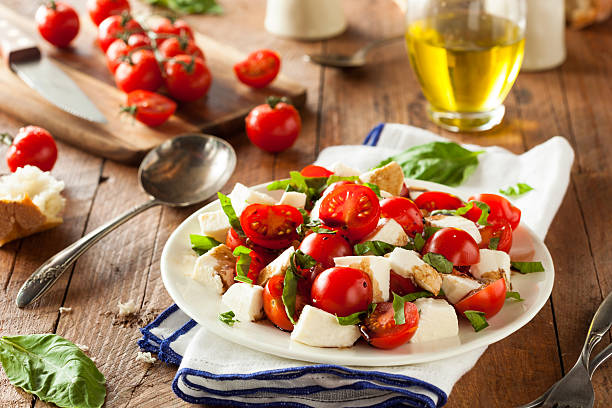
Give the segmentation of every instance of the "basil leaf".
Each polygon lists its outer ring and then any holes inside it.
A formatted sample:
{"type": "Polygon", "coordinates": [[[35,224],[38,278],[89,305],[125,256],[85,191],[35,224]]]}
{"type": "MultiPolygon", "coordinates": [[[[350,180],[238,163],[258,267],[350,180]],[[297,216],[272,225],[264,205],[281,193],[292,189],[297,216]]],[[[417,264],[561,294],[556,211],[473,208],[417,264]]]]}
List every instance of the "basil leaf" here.
{"type": "Polygon", "coordinates": [[[426,240],[430,237],[436,232],[441,229],[443,229],[441,227],[437,227],[431,226],[425,225],[427,226],[424,226],[423,238],[426,240]]]}
{"type": "Polygon", "coordinates": [[[13,385],[37,396],[40,400],[53,403],[60,407],[97,408],[102,406],[106,395],[105,378],[92,361],[80,348],[73,343],[55,334],[34,334],[17,336],[3,336],[0,340],[0,361],[9,380],[13,385]]]}
{"type": "Polygon", "coordinates": [[[295,259],[297,254],[295,252],[290,258],[290,266],[285,273],[283,285],[282,299],[287,316],[293,325],[295,321],[297,286],[298,280],[297,275],[297,271],[295,259]]]}
{"type": "Polygon", "coordinates": [[[414,239],[414,245],[417,252],[420,252],[425,244],[426,242],[426,240],[421,233],[416,233],[414,239]]]}
{"type": "Polygon", "coordinates": [[[221,203],[222,209],[228,218],[229,222],[231,226],[241,238],[245,238],[246,236],[241,226],[240,221],[232,205],[231,199],[227,196],[218,191],[218,197],[221,203]]]}
{"type": "Polygon", "coordinates": [[[213,14],[223,14],[223,8],[214,0],[144,0],[148,3],[155,6],[168,8],[180,13],[195,14],[200,14],[204,13],[213,14]]]}
{"type": "Polygon", "coordinates": [[[335,175],[332,175],[327,178],[326,185],[327,186],[340,181],[358,181],[360,177],[356,176],[348,176],[344,177],[335,175]]]}
{"type": "Polygon", "coordinates": [[[302,208],[298,208],[299,211],[302,215],[304,224],[308,224],[312,222],[310,215],[306,210],[302,208]]]}
{"type": "Polygon", "coordinates": [[[412,302],[417,299],[420,298],[432,297],[434,295],[430,292],[426,291],[418,291],[420,292],[415,292],[407,294],[402,297],[403,298],[405,302],[412,302]]]}
{"type": "Polygon", "coordinates": [[[388,253],[392,252],[396,247],[383,241],[367,241],[365,242],[354,245],[354,255],[363,255],[369,253],[373,255],[379,256],[383,256],[388,253]]]}
{"type": "Polygon", "coordinates": [[[293,170],[290,174],[290,179],[286,180],[281,180],[273,182],[267,186],[267,190],[275,190],[296,191],[301,192],[307,195],[306,209],[311,209],[314,203],[320,196],[320,195],[326,187],[326,184],[329,178],[323,177],[305,177],[299,172],[293,170]]]}
{"type": "Polygon", "coordinates": [[[191,248],[200,256],[208,252],[208,251],[221,244],[222,243],[211,237],[197,234],[190,234],[190,238],[191,248]]]}
{"type": "Polygon", "coordinates": [[[218,318],[222,322],[226,324],[231,327],[237,322],[241,322],[239,320],[235,319],[235,314],[232,310],[225,312],[220,314],[218,318]]]}
{"type": "Polygon", "coordinates": [[[431,252],[429,252],[422,257],[423,261],[430,265],[434,268],[439,272],[444,274],[448,274],[452,273],[453,269],[453,264],[444,257],[443,255],[431,252]]]}
{"type": "Polygon", "coordinates": [[[394,319],[396,325],[400,325],[405,323],[405,312],[404,310],[405,300],[400,296],[393,292],[393,299],[394,319]]]}
{"type": "Polygon", "coordinates": [[[392,161],[396,161],[401,167],[406,177],[435,182],[451,186],[456,186],[461,184],[471,175],[478,165],[478,160],[477,156],[485,151],[479,151],[473,152],[468,150],[453,142],[433,142],[431,143],[414,146],[381,162],[377,167],[381,167],[392,161]]]}
{"type": "Polygon", "coordinates": [[[506,294],[506,299],[513,299],[520,302],[525,300],[521,298],[519,292],[513,291],[507,291],[506,294]]]}
{"type": "Polygon", "coordinates": [[[500,237],[492,237],[489,242],[488,248],[492,250],[497,250],[500,241],[500,237]]]}
{"type": "Polygon", "coordinates": [[[268,191],[279,190],[285,190],[290,186],[292,181],[290,179],[287,179],[283,180],[278,180],[271,183],[266,186],[268,187],[266,187],[268,191]]]}
{"type": "Polygon", "coordinates": [[[371,183],[363,183],[363,185],[368,187],[373,190],[376,195],[378,198],[382,198],[381,193],[379,186],[371,183]]]}
{"type": "Polygon", "coordinates": [[[517,182],[516,187],[511,186],[505,189],[499,189],[500,193],[509,197],[516,197],[524,194],[534,189],[532,187],[525,183],[518,183],[517,182]]]}
{"type": "Polygon", "coordinates": [[[236,247],[232,254],[238,258],[236,265],[236,275],[234,279],[240,282],[252,284],[253,283],[252,279],[248,278],[248,274],[250,267],[251,260],[250,254],[252,250],[246,247],[241,245],[241,246],[236,247]]]}
{"type": "Polygon", "coordinates": [[[460,216],[464,215],[472,209],[474,205],[474,204],[473,200],[472,202],[469,202],[465,205],[464,206],[452,211],[451,210],[451,214],[460,216]]]}
{"type": "Polygon", "coordinates": [[[515,269],[522,274],[525,274],[539,272],[544,272],[545,270],[541,262],[511,262],[511,266],[515,269]]]}
{"type": "Polygon", "coordinates": [[[368,308],[368,309],[363,311],[357,312],[345,317],[336,316],[337,320],[339,324],[344,326],[349,325],[354,325],[359,324],[364,317],[369,316],[373,313],[376,308],[377,304],[371,303],[368,308]]]}
{"type": "Polygon", "coordinates": [[[489,225],[487,221],[488,221],[488,217],[490,213],[490,208],[486,203],[478,201],[472,201],[477,208],[481,209],[481,214],[478,220],[477,219],[477,223],[484,226],[489,225]]]}
{"type": "Polygon", "coordinates": [[[489,325],[485,317],[485,313],[478,311],[468,310],[463,313],[469,320],[476,333],[478,332],[489,326],[489,325]]]}
{"type": "MultiPolygon", "coordinates": [[[[312,268],[316,266],[317,262],[314,258],[309,255],[298,249],[293,256],[294,257],[296,266],[303,269],[308,269],[312,268]]],[[[299,275],[297,270],[293,272],[295,272],[299,275]]]]}

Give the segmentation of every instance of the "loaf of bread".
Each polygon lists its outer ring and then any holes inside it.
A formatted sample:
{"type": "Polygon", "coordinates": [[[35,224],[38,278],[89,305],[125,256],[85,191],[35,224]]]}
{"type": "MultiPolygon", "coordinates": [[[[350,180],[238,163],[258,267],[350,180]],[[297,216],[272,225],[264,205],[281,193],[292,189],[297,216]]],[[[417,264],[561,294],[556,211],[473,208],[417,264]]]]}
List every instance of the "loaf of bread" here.
{"type": "Polygon", "coordinates": [[[0,178],[0,247],[10,241],[52,228],[62,223],[61,213],[64,208],[65,200],[60,193],[64,187],[64,183],[55,179],[50,173],[44,172],[33,166],[26,166],[13,173],[0,178]]]}
{"type": "Polygon", "coordinates": [[[594,23],[603,21],[608,18],[609,18],[612,13],[612,0],[565,0],[566,12],[566,18],[572,28],[582,28],[594,23]]]}

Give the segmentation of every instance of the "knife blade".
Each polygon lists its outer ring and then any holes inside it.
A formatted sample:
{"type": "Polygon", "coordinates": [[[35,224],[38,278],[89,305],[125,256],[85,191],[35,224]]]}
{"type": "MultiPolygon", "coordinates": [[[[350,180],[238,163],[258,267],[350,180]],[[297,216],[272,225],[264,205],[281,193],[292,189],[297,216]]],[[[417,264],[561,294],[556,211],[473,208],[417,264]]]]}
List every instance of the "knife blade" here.
{"type": "Polygon", "coordinates": [[[73,115],[93,122],[106,123],[106,119],[96,106],[65,72],[50,61],[42,56],[40,51],[36,44],[17,28],[6,20],[0,18],[0,43],[3,55],[9,66],[25,83],[54,105],[73,115]]]}

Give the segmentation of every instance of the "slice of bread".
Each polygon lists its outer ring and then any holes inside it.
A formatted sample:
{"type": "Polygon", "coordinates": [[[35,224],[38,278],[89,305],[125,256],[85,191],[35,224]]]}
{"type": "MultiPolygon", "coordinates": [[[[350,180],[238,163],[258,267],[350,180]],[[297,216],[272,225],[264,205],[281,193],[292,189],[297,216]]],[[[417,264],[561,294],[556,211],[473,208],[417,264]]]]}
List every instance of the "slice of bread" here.
{"type": "Polygon", "coordinates": [[[612,0],[566,0],[565,4],[566,8],[566,17],[572,28],[581,28],[597,22],[605,21],[612,13],[612,0]]]}
{"type": "Polygon", "coordinates": [[[62,223],[61,213],[65,205],[65,200],[60,193],[64,187],[64,183],[55,179],[50,173],[44,172],[33,166],[26,166],[13,173],[0,178],[0,247],[10,241],[52,228],[62,223]]]}

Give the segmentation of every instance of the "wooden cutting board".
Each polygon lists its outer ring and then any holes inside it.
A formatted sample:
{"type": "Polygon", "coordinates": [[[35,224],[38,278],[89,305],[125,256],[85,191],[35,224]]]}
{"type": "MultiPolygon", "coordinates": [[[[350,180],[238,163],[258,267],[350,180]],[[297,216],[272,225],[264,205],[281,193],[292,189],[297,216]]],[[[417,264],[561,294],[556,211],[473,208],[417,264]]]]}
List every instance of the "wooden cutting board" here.
{"type": "Polygon", "coordinates": [[[57,138],[88,152],[117,161],[136,165],[146,152],[163,141],[182,133],[200,131],[222,137],[241,130],[244,126],[244,118],[253,107],[264,102],[266,95],[288,96],[299,109],[305,104],[306,92],[304,87],[281,74],[269,87],[257,90],[245,86],[236,79],[232,66],[247,56],[237,50],[199,33],[195,34],[197,44],[204,51],[207,64],[213,76],[213,83],[206,97],[194,102],[179,104],[176,115],[160,127],[149,128],[125,114],[120,114],[120,106],[125,103],[125,94],[115,87],[113,77],[107,69],[104,55],[95,42],[96,29],[87,16],[80,16],[81,29],[71,49],[59,50],[47,44],[37,33],[34,21],[18,14],[0,3],[0,14],[37,41],[45,57],[49,58],[72,78],[97,106],[109,122],[105,124],[93,123],[67,113],[48,102],[23,82],[5,65],[0,68],[0,109],[25,123],[41,126],[47,129],[57,138]]]}

